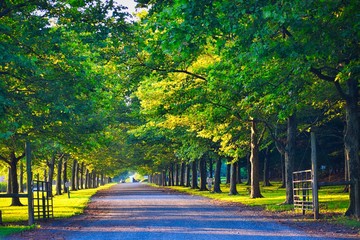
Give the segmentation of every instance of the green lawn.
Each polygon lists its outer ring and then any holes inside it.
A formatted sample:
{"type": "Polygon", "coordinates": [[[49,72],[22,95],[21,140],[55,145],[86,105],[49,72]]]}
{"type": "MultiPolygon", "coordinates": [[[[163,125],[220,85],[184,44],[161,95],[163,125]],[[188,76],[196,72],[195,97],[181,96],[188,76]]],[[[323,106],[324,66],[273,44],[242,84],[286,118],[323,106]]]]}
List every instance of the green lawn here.
{"type": "MultiPolygon", "coordinates": [[[[54,214],[54,218],[67,218],[76,215],[81,214],[92,196],[99,190],[108,188],[112,186],[117,183],[113,183],[94,189],[87,189],[76,191],[71,191],[70,198],[65,194],[53,197],[54,214]]],[[[5,236],[13,233],[29,229],[36,226],[24,226],[27,222],[28,216],[27,198],[21,198],[21,202],[25,205],[21,207],[13,207],[9,206],[11,202],[11,198],[0,198],[0,209],[2,212],[2,217],[3,221],[6,226],[0,226],[0,239],[5,236]]]]}

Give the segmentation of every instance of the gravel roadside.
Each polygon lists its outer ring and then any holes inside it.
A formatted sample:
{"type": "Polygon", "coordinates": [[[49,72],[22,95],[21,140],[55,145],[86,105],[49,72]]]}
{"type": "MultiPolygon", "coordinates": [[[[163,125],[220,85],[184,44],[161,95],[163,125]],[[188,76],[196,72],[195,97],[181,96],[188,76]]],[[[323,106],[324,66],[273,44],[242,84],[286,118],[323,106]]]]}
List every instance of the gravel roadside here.
{"type": "Polygon", "coordinates": [[[137,183],[115,185],[109,189],[100,191],[93,197],[84,214],[71,218],[42,223],[40,229],[25,232],[8,237],[7,239],[95,239],[186,239],[206,240],[217,239],[266,239],[295,240],[316,239],[320,240],[341,239],[360,239],[358,234],[341,228],[337,229],[335,226],[323,223],[302,223],[293,219],[287,220],[284,216],[270,214],[261,210],[238,205],[231,205],[200,197],[183,194],[158,188],[153,188],[148,185],[137,183]]]}

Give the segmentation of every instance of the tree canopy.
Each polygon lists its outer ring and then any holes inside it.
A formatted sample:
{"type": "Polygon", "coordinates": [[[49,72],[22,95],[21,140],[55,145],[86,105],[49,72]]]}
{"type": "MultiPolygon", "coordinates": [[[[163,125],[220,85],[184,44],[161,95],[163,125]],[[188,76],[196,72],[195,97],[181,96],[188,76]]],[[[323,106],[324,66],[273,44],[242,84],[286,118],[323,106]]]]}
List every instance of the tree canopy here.
{"type": "MultiPolygon", "coordinates": [[[[90,167],[99,169],[113,176],[126,169],[137,168],[149,173],[159,173],[175,164],[196,162],[213,155],[226,157],[232,164],[250,155],[251,171],[251,197],[261,197],[259,186],[260,162],[259,152],[275,146],[285,158],[287,196],[285,202],[292,203],[291,174],[295,168],[298,151],[311,128],[316,127],[330,138],[335,134],[334,145],[326,147],[329,156],[336,156],[337,166],[347,169],[350,181],[358,181],[360,174],[359,149],[359,5],[357,1],[304,1],[298,2],[270,1],[206,1],[169,1],[137,0],[138,7],[146,7],[131,19],[124,7],[111,0],[14,1],[0,3],[0,119],[0,159],[16,169],[16,164],[23,156],[24,141],[33,141],[39,144],[52,143],[61,146],[61,150],[87,162],[90,167]]],[[[351,188],[348,215],[355,214],[355,196],[359,194],[360,189],[351,188]]]]}

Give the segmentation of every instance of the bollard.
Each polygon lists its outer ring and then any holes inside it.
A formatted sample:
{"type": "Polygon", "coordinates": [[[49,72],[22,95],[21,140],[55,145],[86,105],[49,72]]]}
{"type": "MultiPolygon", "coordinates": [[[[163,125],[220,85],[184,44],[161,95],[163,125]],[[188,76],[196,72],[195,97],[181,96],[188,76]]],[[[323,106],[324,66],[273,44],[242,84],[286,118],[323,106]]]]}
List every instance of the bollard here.
{"type": "Polygon", "coordinates": [[[3,224],[2,217],[2,211],[0,209],[0,226],[4,225],[3,224]]]}

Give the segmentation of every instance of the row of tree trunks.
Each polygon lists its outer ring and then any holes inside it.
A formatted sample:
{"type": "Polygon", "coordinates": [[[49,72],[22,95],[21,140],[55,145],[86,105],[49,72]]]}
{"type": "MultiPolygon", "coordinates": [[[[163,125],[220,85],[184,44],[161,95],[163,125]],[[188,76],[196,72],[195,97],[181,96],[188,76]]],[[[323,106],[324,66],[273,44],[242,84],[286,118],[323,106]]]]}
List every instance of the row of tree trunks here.
{"type": "MultiPolygon", "coordinates": [[[[154,181],[156,184],[166,186],[166,185],[173,186],[172,185],[189,187],[203,191],[209,190],[207,187],[207,175],[211,176],[213,162],[208,160],[208,155],[206,154],[198,160],[200,161],[193,161],[189,164],[182,163],[181,165],[175,164],[170,165],[168,169],[163,171],[161,181],[159,177],[154,177],[154,181]],[[200,187],[198,184],[198,173],[200,173],[200,187]],[[209,168],[206,167],[207,163],[209,163],[209,168]],[[180,169],[180,177],[179,176],[179,167],[180,169]],[[208,168],[210,172],[206,172],[208,168]]],[[[255,121],[253,127],[252,143],[253,145],[251,153],[246,158],[251,160],[254,164],[249,164],[250,168],[249,175],[249,180],[253,179],[251,183],[252,185],[250,195],[253,198],[261,197],[259,179],[259,144],[261,136],[257,131],[255,121]]],[[[240,171],[241,167],[239,161],[232,163],[231,159],[227,159],[227,167],[229,170],[227,174],[229,179],[228,181],[230,185],[230,190],[229,194],[233,195],[238,194],[236,184],[241,183],[241,173],[240,171]]],[[[221,167],[222,161],[220,156],[216,160],[214,184],[213,191],[216,192],[221,192],[220,184],[221,182],[221,167]]],[[[265,162],[264,167],[264,178],[269,185],[268,166],[265,162]]],[[[268,161],[270,149],[268,148],[264,153],[266,161],[268,161]]]]}
{"type": "MultiPolygon", "coordinates": [[[[202,191],[206,191],[210,189],[207,188],[207,178],[208,174],[207,167],[207,162],[209,162],[209,173],[212,179],[212,170],[213,161],[209,161],[208,154],[206,154],[200,158],[199,161],[193,161],[189,164],[184,163],[173,165],[172,163],[167,170],[163,170],[161,174],[157,174],[151,175],[150,182],[163,186],[181,186],[190,187],[194,189],[198,189],[202,191]],[[198,184],[198,171],[200,174],[200,187],[198,184]]],[[[221,158],[219,157],[216,161],[214,188],[214,192],[221,192],[220,186],[221,180],[220,176],[221,170],[221,158]]],[[[235,173],[235,178],[240,179],[235,173]]]]}

